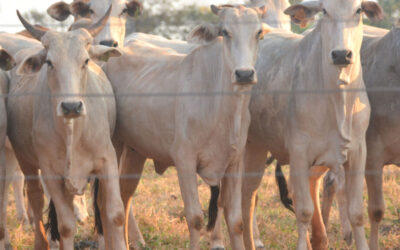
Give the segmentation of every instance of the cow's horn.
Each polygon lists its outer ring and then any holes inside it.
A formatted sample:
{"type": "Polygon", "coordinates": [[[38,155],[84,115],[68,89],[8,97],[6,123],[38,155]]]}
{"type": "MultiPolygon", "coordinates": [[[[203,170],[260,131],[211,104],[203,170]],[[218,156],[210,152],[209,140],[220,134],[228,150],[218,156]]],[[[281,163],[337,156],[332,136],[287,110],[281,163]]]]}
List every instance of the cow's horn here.
{"type": "Polygon", "coordinates": [[[46,32],[47,31],[43,31],[36,28],[32,25],[23,17],[22,16],[18,10],[16,11],[19,19],[28,32],[35,38],[40,41],[42,37],[46,32]]]}
{"type": "Polygon", "coordinates": [[[94,37],[98,34],[100,33],[100,32],[104,27],[108,19],[112,9],[112,5],[111,4],[104,16],[97,22],[91,25],[91,26],[87,28],[88,32],[94,37]]]}

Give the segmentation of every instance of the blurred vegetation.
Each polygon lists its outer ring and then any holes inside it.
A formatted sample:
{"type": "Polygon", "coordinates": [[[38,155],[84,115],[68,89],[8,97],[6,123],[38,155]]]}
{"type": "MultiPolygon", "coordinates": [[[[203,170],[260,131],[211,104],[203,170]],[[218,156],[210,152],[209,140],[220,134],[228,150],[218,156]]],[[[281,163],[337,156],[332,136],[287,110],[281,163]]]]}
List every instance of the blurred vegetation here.
{"type": "MultiPolygon", "coordinates": [[[[174,1],[168,0],[142,0],[144,6],[144,10],[142,14],[135,18],[128,18],[127,27],[127,34],[134,32],[139,32],[155,34],[174,39],[184,39],[191,29],[198,24],[206,22],[216,23],[219,19],[212,14],[208,6],[200,6],[199,4],[187,5],[182,4],[179,0],[174,1]]],[[[378,0],[385,13],[385,17],[382,21],[376,22],[372,22],[365,18],[365,23],[376,26],[389,29],[395,24],[400,17],[400,0],[378,0]]],[[[24,15],[34,23],[45,25],[53,27],[58,22],[52,19],[43,11],[32,10],[24,15]]],[[[296,25],[292,25],[292,30],[297,33],[301,33],[313,25],[311,24],[303,29],[296,25]]],[[[66,22],[62,22],[60,28],[65,29],[72,20],[66,22]]],[[[289,0],[292,5],[302,0],[289,0]]],[[[231,0],[227,0],[227,2],[238,2],[231,0]]]]}

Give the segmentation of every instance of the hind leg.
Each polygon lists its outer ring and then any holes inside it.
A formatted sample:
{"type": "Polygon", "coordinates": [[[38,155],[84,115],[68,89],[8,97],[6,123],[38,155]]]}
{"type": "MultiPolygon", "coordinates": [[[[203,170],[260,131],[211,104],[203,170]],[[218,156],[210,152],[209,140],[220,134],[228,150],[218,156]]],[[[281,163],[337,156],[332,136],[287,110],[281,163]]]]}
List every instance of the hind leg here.
{"type": "Polygon", "coordinates": [[[221,205],[219,201],[218,206],[218,212],[214,228],[211,233],[211,240],[210,247],[211,245],[211,250],[221,250],[225,249],[224,246],[223,236],[222,231],[222,226],[223,210],[222,203],[221,205]]]}
{"type": "Polygon", "coordinates": [[[255,219],[253,218],[255,209],[256,197],[257,190],[262,180],[263,174],[264,174],[265,164],[267,157],[267,152],[263,148],[253,144],[247,143],[246,147],[245,156],[245,170],[243,179],[242,196],[243,224],[244,222],[244,242],[247,249],[255,249],[255,243],[253,237],[254,234],[253,229],[253,224],[255,219]]]}
{"type": "Polygon", "coordinates": [[[121,194],[125,209],[125,229],[126,237],[128,237],[130,246],[135,249],[145,246],[145,243],[136,222],[132,212],[131,205],[132,196],[137,188],[143,169],[146,158],[129,148],[125,146],[123,154],[121,158],[120,167],[120,176],[121,174],[120,180],[121,194]]]}
{"type": "Polygon", "coordinates": [[[253,235],[255,247],[257,249],[264,249],[264,245],[260,237],[260,234],[259,229],[257,224],[256,211],[258,209],[256,209],[258,201],[258,195],[256,195],[256,200],[254,208],[253,223],[253,235]]]}

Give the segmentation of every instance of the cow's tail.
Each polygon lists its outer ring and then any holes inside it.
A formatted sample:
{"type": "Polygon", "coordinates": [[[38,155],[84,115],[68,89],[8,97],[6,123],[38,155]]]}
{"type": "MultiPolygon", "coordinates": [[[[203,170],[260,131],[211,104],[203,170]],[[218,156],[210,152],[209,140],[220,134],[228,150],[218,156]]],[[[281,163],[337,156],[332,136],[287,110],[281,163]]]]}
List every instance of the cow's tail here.
{"type": "Polygon", "coordinates": [[[211,195],[210,199],[209,208],[209,218],[207,226],[207,231],[210,231],[214,228],[218,214],[218,199],[220,191],[220,187],[218,186],[210,186],[211,195]]]}
{"type": "Polygon", "coordinates": [[[95,178],[94,183],[93,199],[93,203],[95,219],[95,231],[96,231],[98,235],[103,235],[102,221],[101,220],[100,211],[97,200],[98,199],[99,185],[99,179],[97,178],[95,178]]]}
{"type": "Polygon", "coordinates": [[[289,194],[288,189],[287,182],[284,175],[282,171],[281,165],[277,161],[275,172],[275,176],[276,182],[279,188],[280,197],[281,201],[285,207],[294,213],[293,204],[292,199],[289,198],[289,194]]]}
{"type": "Polygon", "coordinates": [[[52,199],[51,199],[49,204],[48,213],[48,221],[45,227],[46,229],[46,233],[49,229],[50,230],[51,240],[54,241],[60,241],[60,234],[58,230],[58,225],[56,209],[54,203],[52,199]]]}

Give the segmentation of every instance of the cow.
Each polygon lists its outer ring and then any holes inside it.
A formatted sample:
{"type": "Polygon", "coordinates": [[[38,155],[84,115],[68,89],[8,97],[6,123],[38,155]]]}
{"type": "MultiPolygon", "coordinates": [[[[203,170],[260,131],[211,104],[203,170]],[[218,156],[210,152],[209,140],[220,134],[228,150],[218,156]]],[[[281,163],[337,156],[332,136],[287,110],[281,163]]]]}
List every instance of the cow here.
{"type": "Polygon", "coordinates": [[[362,189],[366,152],[365,135],[369,121],[370,109],[366,93],[347,91],[356,88],[364,88],[359,52],[362,40],[362,13],[373,19],[382,18],[382,8],[376,2],[356,0],[348,1],[319,0],[303,2],[292,6],[285,10],[294,22],[305,26],[319,11],[323,14],[313,30],[303,36],[280,31],[270,32],[260,44],[259,56],[256,67],[258,74],[259,84],[254,87],[250,104],[251,120],[245,156],[245,171],[242,192],[248,195],[242,195],[244,230],[244,240],[247,249],[254,249],[252,226],[256,191],[262,178],[268,151],[282,164],[290,164],[290,179],[292,187],[297,221],[298,236],[297,249],[306,249],[309,245],[307,238],[307,228],[312,218],[312,225],[321,224],[320,230],[312,230],[313,239],[312,244],[314,249],[327,249],[328,242],[318,206],[318,190],[321,177],[329,168],[336,172],[343,166],[345,170],[347,197],[350,197],[347,209],[358,249],[368,249],[364,232],[362,212],[362,189]]]}
{"type": "Polygon", "coordinates": [[[1,93],[0,108],[0,206],[1,210],[0,219],[0,246],[3,250],[5,247],[5,241],[7,241],[8,235],[6,228],[6,219],[7,217],[4,209],[7,205],[6,192],[6,184],[7,180],[6,171],[5,146],[6,139],[7,125],[7,113],[6,109],[5,96],[8,92],[8,83],[9,79],[5,71],[11,69],[15,66],[15,62],[12,56],[0,45],[0,89],[1,93]]]}
{"type": "Polygon", "coordinates": [[[80,29],[68,32],[44,31],[37,29],[30,24],[17,12],[22,23],[35,39],[39,40],[41,47],[34,42],[16,54],[17,67],[11,73],[9,96],[7,101],[8,113],[8,135],[23,173],[32,177],[27,182],[27,194],[34,214],[35,234],[35,249],[49,249],[48,243],[43,230],[42,214],[43,202],[43,193],[38,176],[39,169],[44,177],[44,181],[52,199],[53,209],[57,212],[54,216],[57,221],[61,248],[66,249],[73,249],[74,243],[75,220],[72,201],[75,194],[81,195],[86,185],[88,176],[93,175],[100,177],[100,188],[102,192],[101,215],[105,222],[106,248],[111,249],[126,249],[127,245],[124,238],[123,229],[124,218],[123,205],[119,190],[117,158],[111,140],[111,136],[115,127],[116,109],[112,88],[103,71],[91,60],[103,60],[122,55],[118,49],[99,45],[91,45],[93,38],[104,28],[111,11],[111,6],[102,19],[85,29],[80,29]],[[99,98],[89,98],[86,94],[103,95],[99,98]],[[30,94],[22,98],[15,97],[26,93],[30,94]]]}
{"type": "Polygon", "coordinates": [[[242,157],[248,127],[250,120],[248,109],[249,96],[242,92],[250,91],[257,80],[254,66],[257,53],[258,42],[269,29],[266,25],[262,25],[261,20],[266,11],[265,7],[255,8],[220,6],[211,5],[211,11],[219,16],[221,21],[218,25],[206,24],[197,26],[189,35],[204,40],[205,44],[200,46],[188,54],[182,54],[167,48],[161,48],[142,41],[134,40],[125,45],[123,56],[117,60],[112,59],[105,66],[105,71],[113,85],[117,101],[118,118],[114,138],[116,148],[124,147],[125,156],[121,164],[121,192],[125,208],[129,207],[131,197],[137,186],[139,179],[128,179],[123,176],[134,174],[141,175],[145,158],[153,158],[157,172],[162,173],[169,166],[176,166],[184,204],[185,214],[190,234],[190,249],[199,249],[199,238],[203,223],[203,216],[198,196],[196,172],[218,193],[218,186],[222,180],[220,203],[225,209],[225,216],[229,230],[233,249],[243,249],[241,209],[240,201],[242,157]],[[127,93],[144,94],[145,98],[123,96],[127,93]],[[158,96],[157,93],[173,93],[173,96],[158,96]],[[198,92],[201,96],[178,96],[198,92]],[[231,94],[219,96],[222,91],[231,94]]]}
{"type": "Polygon", "coordinates": [[[114,47],[123,46],[125,37],[127,17],[135,17],[141,13],[143,6],[138,0],[131,0],[127,1],[123,0],[75,0],[69,4],[62,1],[53,4],[47,9],[47,13],[53,18],[59,21],[65,21],[71,14],[74,18],[74,24],[69,28],[73,30],[80,27],[85,27],[100,20],[101,18],[107,10],[107,5],[108,7],[111,3],[113,7],[109,20],[104,28],[94,39],[94,44],[97,44],[114,47]]]}
{"type": "Polygon", "coordinates": [[[265,18],[264,17],[263,22],[267,23],[269,26],[289,31],[291,31],[291,27],[290,18],[286,15],[284,14],[284,10],[288,8],[290,4],[288,0],[250,0],[248,6],[251,7],[263,6],[262,5],[268,6],[268,11],[265,18]]]}
{"type": "MultiPolygon", "coordinates": [[[[365,175],[368,193],[368,212],[371,228],[369,249],[379,249],[379,224],[383,217],[385,209],[382,187],[384,165],[393,164],[400,165],[399,159],[400,151],[397,121],[400,119],[400,115],[398,112],[398,93],[394,91],[390,91],[390,88],[395,88],[400,86],[400,63],[400,26],[398,25],[389,30],[385,30],[374,28],[369,28],[364,38],[361,50],[361,60],[366,87],[371,90],[368,94],[371,106],[371,117],[366,139],[368,150],[365,175]],[[390,92],[377,90],[377,88],[387,88],[390,92]]],[[[337,196],[340,212],[347,201],[342,185],[343,181],[343,177],[330,174],[325,177],[324,182],[324,196],[322,208],[324,222],[327,227],[329,217],[329,213],[334,194],[337,190],[337,196]]],[[[342,229],[344,236],[349,235],[348,230],[349,219],[345,213],[340,213],[342,229]]],[[[347,243],[351,244],[351,237],[345,237],[347,243]]]]}

